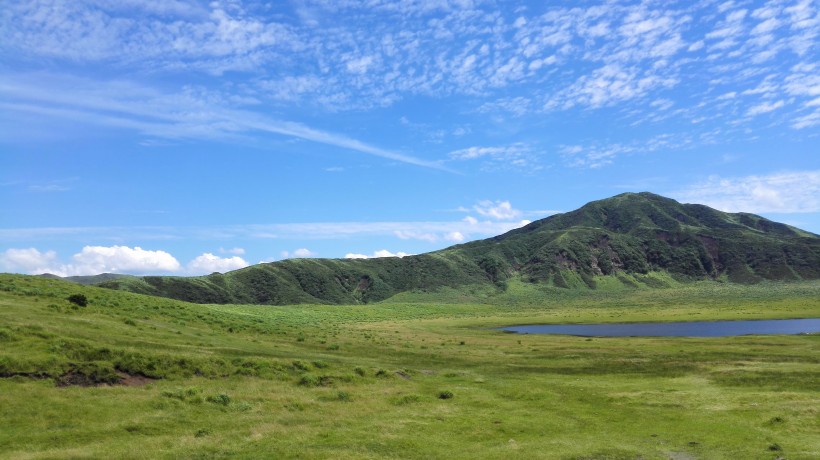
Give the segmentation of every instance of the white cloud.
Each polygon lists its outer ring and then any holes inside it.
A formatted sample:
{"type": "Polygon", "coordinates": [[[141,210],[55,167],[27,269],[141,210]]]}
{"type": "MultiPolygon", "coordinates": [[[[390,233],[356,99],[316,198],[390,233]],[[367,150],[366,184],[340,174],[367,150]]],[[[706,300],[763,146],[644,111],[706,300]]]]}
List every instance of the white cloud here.
{"type": "Polygon", "coordinates": [[[685,202],[705,204],[711,207],[728,212],[777,213],[803,213],[820,212],[820,170],[816,171],[804,171],[775,173],[767,175],[726,178],[712,176],[700,183],[694,184],[671,195],[675,198],[685,202]]]}
{"type": "Polygon", "coordinates": [[[512,168],[531,172],[540,169],[537,163],[537,157],[532,146],[519,142],[504,146],[483,147],[477,146],[470,147],[453,151],[448,154],[449,158],[462,161],[467,160],[483,159],[487,160],[485,163],[486,169],[508,169],[512,168]]]}
{"type": "Polygon", "coordinates": [[[394,235],[399,238],[403,240],[408,240],[412,239],[426,241],[431,242],[435,242],[438,240],[438,236],[436,234],[428,232],[420,232],[408,230],[398,230],[394,231],[394,235]]]}
{"type": "Polygon", "coordinates": [[[238,247],[227,249],[223,248],[219,248],[219,252],[223,254],[244,255],[246,251],[245,250],[245,249],[238,247]]]}
{"type": "Polygon", "coordinates": [[[704,42],[701,40],[698,41],[693,43],[689,46],[688,51],[692,51],[692,52],[700,50],[704,47],[704,42]]]}
{"type": "Polygon", "coordinates": [[[633,66],[627,67],[619,63],[610,63],[594,71],[589,75],[583,76],[556,98],[550,105],[556,105],[566,108],[571,108],[577,105],[599,108],[634,99],[643,97],[656,90],[674,86],[678,83],[678,79],[674,77],[665,77],[647,68],[642,68],[633,66]]]}
{"type": "MultiPolygon", "coordinates": [[[[20,100],[26,93],[12,87],[8,100],[17,102],[0,110],[36,113],[121,127],[162,138],[230,137],[271,132],[324,143],[421,166],[440,168],[438,163],[263,115],[295,102],[323,111],[355,110],[387,106],[416,95],[441,99],[462,95],[474,96],[474,111],[496,115],[500,111],[517,116],[535,112],[623,107],[636,119],[646,119],[650,101],[668,96],[690,120],[710,111],[714,93],[688,90],[702,81],[720,81],[743,88],[751,76],[761,72],[760,62],[785,56],[786,60],[767,67],[784,69],[793,62],[812,62],[817,44],[818,19],[816,2],[801,0],[768,3],[750,11],[733,4],[670,2],[600,2],[507,11],[495,2],[383,2],[313,2],[291,9],[245,7],[241,2],[55,1],[31,1],[7,4],[0,13],[0,52],[38,62],[107,65],[105,74],[144,74],[147,64],[152,75],[168,72],[202,72],[213,76],[233,70],[230,94],[136,94],[111,98],[121,106],[89,107],[55,98],[78,90],[77,100],[93,99],[94,92],[69,82],[58,87],[39,81],[31,82],[31,92],[45,92],[41,100],[20,100]],[[228,113],[230,109],[255,105],[259,110],[228,113]],[[687,83],[685,94],[668,90],[687,83]]],[[[94,80],[85,85],[115,94],[130,94],[111,81],[94,80]]],[[[782,121],[797,127],[807,126],[806,113],[795,113],[782,121]]],[[[455,151],[462,158],[493,158],[491,153],[455,151]]],[[[735,113],[754,113],[756,101],[743,101],[735,113]]],[[[798,111],[801,100],[787,106],[798,111]]]]}
{"type": "Polygon", "coordinates": [[[318,254],[306,248],[300,248],[291,252],[289,251],[282,251],[280,256],[284,259],[291,258],[309,258],[318,256],[318,254]]]}
{"type": "Polygon", "coordinates": [[[496,220],[513,220],[518,218],[522,215],[521,211],[514,209],[509,201],[499,201],[483,200],[472,207],[479,215],[496,220]]]}
{"type": "Polygon", "coordinates": [[[815,110],[814,112],[797,118],[793,121],[792,126],[796,129],[802,129],[806,128],[820,125],[820,110],[815,110]]]}
{"type": "Polygon", "coordinates": [[[7,75],[0,75],[0,107],[11,112],[37,115],[41,120],[57,119],[134,130],[144,135],[169,139],[234,139],[239,135],[271,133],[333,146],[408,164],[448,171],[440,162],[426,160],[375,146],[341,134],[315,129],[300,123],[275,119],[264,114],[242,108],[227,95],[202,89],[183,88],[181,92],[163,92],[128,81],[94,81],[57,75],[7,75]],[[4,103],[11,98],[14,103],[4,103]]]}
{"type": "Polygon", "coordinates": [[[586,146],[576,145],[568,145],[560,147],[559,152],[566,160],[569,166],[595,169],[610,165],[619,157],[637,154],[686,148],[692,145],[693,141],[689,135],[658,134],[653,137],[627,143],[616,143],[606,144],[594,143],[586,146]]]}
{"type": "Polygon", "coordinates": [[[398,257],[400,258],[412,255],[404,252],[398,252],[394,253],[385,249],[375,251],[372,255],[368,255],[356,253],[347,253],[343,258],[350,259],[364,259],[375,258],[394,257],[398,257]]]}
{"type": "Polygon", "coordinates": [[[85,246],[80,253],[76,254],[71,258],[75,261],[72,265],[77,274],[129,273],[178,272],[181,267],[178,261],[169,253],[159,250],[145,250],[139,247],[115,246],[108,247],[100,246],[85,246]]]}
{"type": "Polygon", "coordinates": [[[785,104],[783,100],[779,100],[775,102],[764,102],[754,106],[750,107],[747,112],[747,116],[754,116],[770,112],[782,108],[785,104]]]}
{"type": "Polygon", "coordinates": [[[446,240],[458,243],[463,242],[466,238],[462,233],[458,231],[453,231],[444,236],[446,240]]]}
{"type": "Polygon", "coordinates": [[[57,255],[54,251],[41,252],[35,248],[19,249],[11,248],[0,254],[0,267],[7,272],[22,272],[32,274],[53,273],[54,268],[58,266],[57,255]]]}
{"type": "Polygon", "coordinates": [[[85,246],[81,252],[72,256],[72,262],[67,264],[61,262],[54,251],[41,252],[35,248],[21,249],[7,249],[0,258],[0,262],[5,270],[33,274],[50,273],[60,276],[69,276],[92,275],[106,273],[151,274],[164,272],[169,273],[180,271],[181,267],[178,261],[169,253],[159,250],[155,251],[145,250],[139,247],[115,246],[108,247],[100,246],[85,246]]]}
{"type": "Polygon", "coordinates": [[[210,253],[204,253],[188,263],[187,268],[188,274],[193,275],[197,275],[208,274],[214,272],[226,272],[243,268],[249,265],[245,260],[237,256],[227,258],[223,258],[210,253]]]}
{"type": "Polygon", "coordinates": [[[72,189],[64,185],[54,184],[45,184],[43,185],[31,185],[27,187],[27,190],[33,192],[41,192],[45,193],[60,192],[64,192],[69,191],[72,189]]]}

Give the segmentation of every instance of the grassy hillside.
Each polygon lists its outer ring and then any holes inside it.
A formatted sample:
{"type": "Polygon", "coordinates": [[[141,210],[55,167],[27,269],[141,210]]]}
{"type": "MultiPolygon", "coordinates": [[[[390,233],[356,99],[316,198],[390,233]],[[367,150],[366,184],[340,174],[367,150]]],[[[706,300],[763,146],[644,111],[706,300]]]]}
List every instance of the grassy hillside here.
{"type": "Polygon", "coordinates": [[[698,282],[665,289],[568,290],[510,279],[507,290],[464,291],[445,287],[437,293],[406,292],[378,305],[322,306],[199,305],[33,277],[0,274],[0,458],[511,458],[817,458],[820,336],[757,336],[713,339],[649,338],[608,339],[504,334],[492,328],[520,323],[778,318],[819,316],[820,283],[769,283],[748,287],[698,282]],[[88,299],[86,308],[65,299],[79,293],[88,299]],[[480,304],[457,303],[464,297],[485,298],[480,304]]]}
{"type": "Polygon", "coordinates": [[[647,193],[629,193],[590,203],[575,211],[549,217],[491,239],[477,241],[418,256],[362,260],[316,259],[289,260],[257,265],[229,273],[190,278],[174,277],[124,277],[100,283],[104,287],[200,303],[246,303],[280,305],[301,303],[340,304],[378,302],[400,293],[418,291],[506,289],[508,279],[522,279],[531,283],[562,288],[591,289],[618,284],[628,287],[658,286],[658,279],[671,278],[678,282],[709,279],[750,285],[765,280],[794,281],[820,279],[820,237],[755,215],[725,213],[700,205],[682,204],[670,199],[647,193]]]}

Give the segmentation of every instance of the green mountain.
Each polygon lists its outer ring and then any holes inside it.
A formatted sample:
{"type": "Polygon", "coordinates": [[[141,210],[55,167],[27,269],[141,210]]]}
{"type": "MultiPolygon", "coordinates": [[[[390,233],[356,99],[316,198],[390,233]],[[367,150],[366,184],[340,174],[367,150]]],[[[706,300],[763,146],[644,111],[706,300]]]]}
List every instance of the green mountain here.
{"type": "Polygon", "coordinates": [[[820,236],[752,214],[722,212],[699,204],[682,204],[674,200],[649,193],[626,193],[608,199],[592,202],[575,211],[554,215],[493,238],[472,242],[425,254],[400,258],[360,259],[295,259],[257,265],[228,273],[189,278],[152,276],[115,279],[99,284],[104,287],[201,303],[291,304],[302,303],[346,304],[379,301],[406,291],[430,291],[448,287],[459,289],[470,285],[505,290],[507,281],[514,278],[561,288],[595,288],[603,281],[631,287],[663,285],[670,277],[679,281],[711,279],[737,283],[754,283],[766,280],[788,281],[820,278],[820,236]]]}

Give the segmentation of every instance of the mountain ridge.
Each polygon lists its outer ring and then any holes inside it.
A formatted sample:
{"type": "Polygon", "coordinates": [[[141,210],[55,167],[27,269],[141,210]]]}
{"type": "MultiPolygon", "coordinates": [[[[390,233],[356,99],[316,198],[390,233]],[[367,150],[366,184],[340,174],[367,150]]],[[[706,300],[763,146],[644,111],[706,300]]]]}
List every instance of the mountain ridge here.
{"type": "Polygon", "coordinates": [[[256,265],[226,273],[187,278],[150,276],[120,278],[101,282],[99,286],[201,303],[291,304],[306,303],[346,304],[380,301],[402,292],[478,286],[505,289],[507,281],[514,278],[561,288],[582,287],[594,289],[600,277],[613,277],[626,286],[658,286],[657,279],[647,276],[653,272],[663,272],[681,281],[710,279],[738,283],[754,283],[766,280],[788,281],[820,278],[820,236],[749,213],[727,213],[698,204],[682,204],[672,199],[646,192],[622,194],[588,203],[576,210],[547,217],[495,237],[461,244],[428,253],[400,258],[344,259],[293,259],[256,265]]]}

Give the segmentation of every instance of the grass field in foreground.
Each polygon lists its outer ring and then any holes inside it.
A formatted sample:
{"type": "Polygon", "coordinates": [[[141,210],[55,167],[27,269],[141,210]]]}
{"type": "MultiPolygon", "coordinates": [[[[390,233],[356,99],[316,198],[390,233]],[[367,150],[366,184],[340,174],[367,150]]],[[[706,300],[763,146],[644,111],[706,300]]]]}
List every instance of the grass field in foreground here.
{"type": "Polygon", "coordinates": [[[406,294],[377,305],[272,307],[233,305],[197,305],[22,276],[0,274],[0,458],[597,458],[601,459],[820,458],[820,336],[756,336],[729,338],[594,338],[504,334],[493,327],[524,323],[789,318],[820,316],[820,282],[747,286],[697,283],[666,289],[571,291],[512,282],[505,293],[446,292],[406,294]],[[88,307],[78,307],[64,299],[79,292],[89,299],[88,307]],[[92,384],[118,381],[126,376],[133,386],[92,384]]]}

